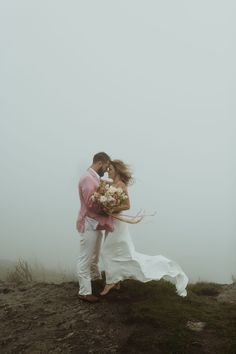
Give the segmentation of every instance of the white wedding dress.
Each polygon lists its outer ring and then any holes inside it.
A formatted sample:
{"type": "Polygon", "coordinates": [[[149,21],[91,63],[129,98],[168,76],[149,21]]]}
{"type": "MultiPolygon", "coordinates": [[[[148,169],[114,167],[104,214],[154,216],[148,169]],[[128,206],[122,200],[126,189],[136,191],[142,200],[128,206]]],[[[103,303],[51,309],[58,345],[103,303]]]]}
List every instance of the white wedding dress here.
{"type": "Polygon", "coordinates": [[[144,282],[163,279],[167,280],[174,284],[175,284],[178,295],[183,296],[187,295],[186,287],[188,282],[188,278],[179,265],[175,262],[161,255],[151,256],[136,252],[129,231],[128,224],[114,219],[114,231],[107,234],[102,248],[101,255],[106,277],[106,284],[116,283],[125,279],[135,279],[144,282]]]}

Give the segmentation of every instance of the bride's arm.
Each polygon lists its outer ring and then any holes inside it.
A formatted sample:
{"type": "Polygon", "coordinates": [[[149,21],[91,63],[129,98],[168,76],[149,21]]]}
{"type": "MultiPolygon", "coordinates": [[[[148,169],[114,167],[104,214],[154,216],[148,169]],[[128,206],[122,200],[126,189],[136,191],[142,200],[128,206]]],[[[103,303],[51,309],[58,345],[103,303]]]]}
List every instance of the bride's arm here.
{"type": "Polygon", "coordinates": [[[113,209],[112,213],[113,215],[113,213],[116,214],[124,210],[129,210],[130,208],[130,204],[123,204],[122,206],[116,207],[113,209]]]}

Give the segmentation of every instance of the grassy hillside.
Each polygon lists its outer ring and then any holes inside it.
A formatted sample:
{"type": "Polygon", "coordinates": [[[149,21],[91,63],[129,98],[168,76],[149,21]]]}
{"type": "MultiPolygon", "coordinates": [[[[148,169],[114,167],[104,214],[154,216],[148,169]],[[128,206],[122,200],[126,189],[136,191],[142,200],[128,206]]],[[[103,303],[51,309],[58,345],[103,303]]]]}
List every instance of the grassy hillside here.
{"type": "Polygon", "coordinates": [[[220,294],[233,288],[233,286],[224,286],[212,283],[200,283],[188,285],[188,295],[185,299],[176,295],[174,286],[164,281],[143,284],[133,281],[129,281],[123,285],[123,294],[129,297],[129,303],[127,315],[127,321],[141,325],[135,330],[129,338],[124,349],[130,353],[144,352],[157,353],[217,353],[221,354],[232,353],[236,354],[236,286],[234,286],[234,291],[228,302],[221,302],[220,294]]]}
{"type": "MultiPolygon", "coordinates": [[[[65,354],[70,353],[145,353],[178,354],[208,353],[217,354],[236,354],[236,283],[229,285],[223,285],[211,283],[205,283],[189,284],[188,289],[188,296],[184,298],[178,296],[173,285],[165,281],[142,283],[130,280],[123,282],[120,291],[114,290],[95,304],[84,303],[77,298],[78,282],[64,282],[60,284],[21,280],[17,282],[9,281],[0,281],[0,352],[8,354],[13,353],[61,353],[65,354]]],[[[94,292],[98,294],[104,285],[102,280],[93,283],[94,292]]]]}

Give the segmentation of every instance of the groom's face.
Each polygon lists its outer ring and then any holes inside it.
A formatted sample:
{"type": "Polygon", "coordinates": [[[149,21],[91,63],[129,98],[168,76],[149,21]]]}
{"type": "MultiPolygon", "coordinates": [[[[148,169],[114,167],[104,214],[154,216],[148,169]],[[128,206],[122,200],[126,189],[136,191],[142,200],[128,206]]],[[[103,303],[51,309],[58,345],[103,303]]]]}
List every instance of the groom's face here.
{"type": "Polygon", "coordinates": [[[107,173],[108,167],[109,169],[110,162],[108,161],[106,162],[101,162],[101,165],[97,172],[100,177],[101,177],[103,176],[106,171],[107,173]]]}

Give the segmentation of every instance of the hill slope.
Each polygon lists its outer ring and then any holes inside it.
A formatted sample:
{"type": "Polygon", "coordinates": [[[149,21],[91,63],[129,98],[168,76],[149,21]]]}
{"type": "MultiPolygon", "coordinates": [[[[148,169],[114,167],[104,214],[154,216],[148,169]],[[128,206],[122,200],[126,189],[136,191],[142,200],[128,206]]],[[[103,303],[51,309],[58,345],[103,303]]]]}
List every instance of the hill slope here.
{"type": "MultiPolygon", "coordinates": [[[[236,353],[236,284],[228,285],[222,285],[210,283],[199,283],[188,286],[188,295],[185,299],[177,296],[173,285],[164,281],[151,282],[144,284],[130,280],[122,283],[122,287],[120,291],[115,290],[95,304],[85,303],[77,298],[78,286],[77,282],[70,282],[58,284],[33,282],[17,284],[12,282],[0,281],[0,288],[0,353],[18,353],[36,354],[43,353],[72,353],[76,354],[89,353],[136,353],[185,354],[198,353],[231,354],[236,353]]],[[[95,293],[99,291],[103,285],[102,281],[98,281],[93,284],[95,293]]]]}

